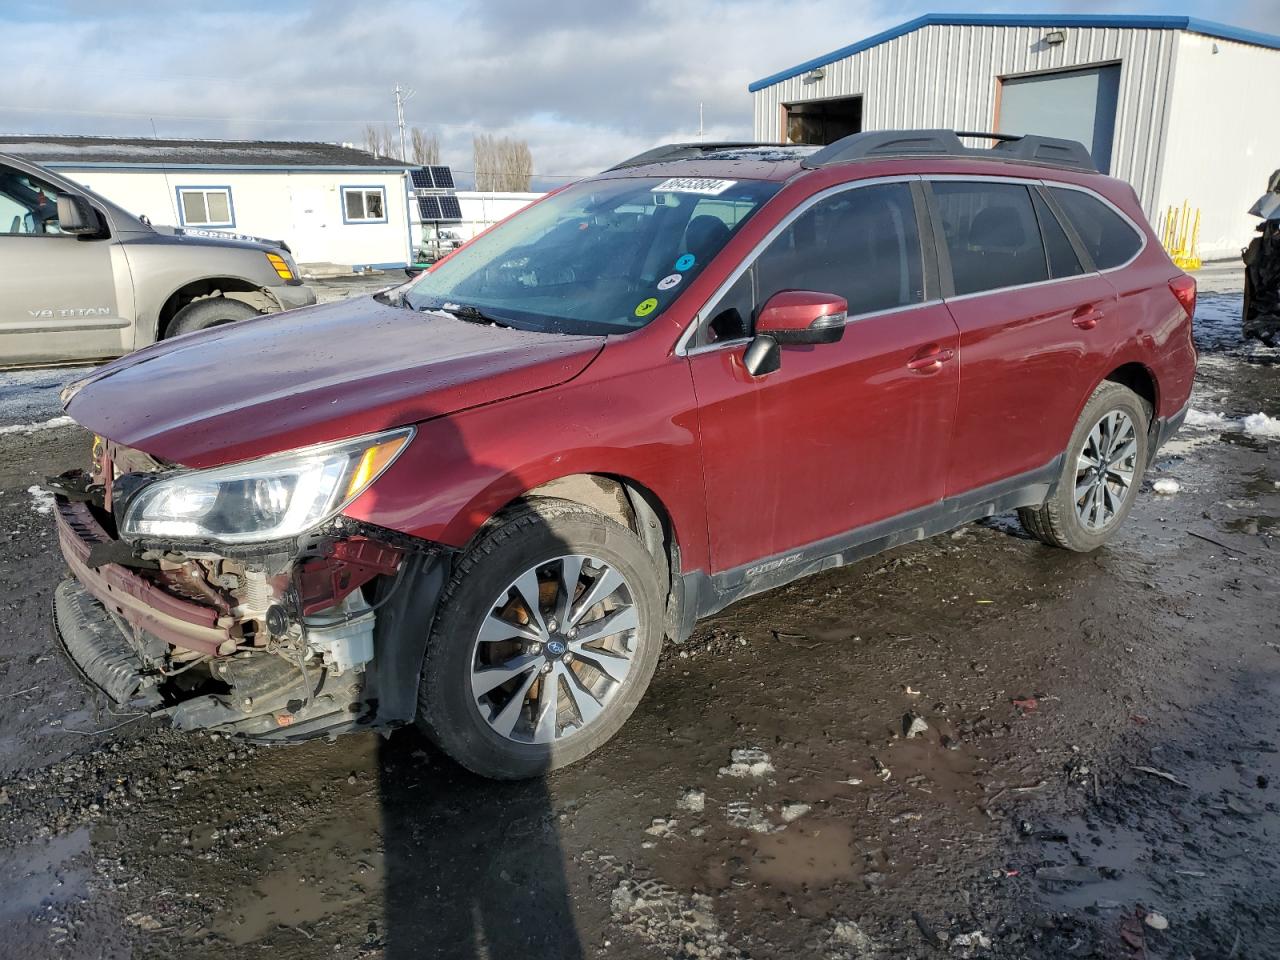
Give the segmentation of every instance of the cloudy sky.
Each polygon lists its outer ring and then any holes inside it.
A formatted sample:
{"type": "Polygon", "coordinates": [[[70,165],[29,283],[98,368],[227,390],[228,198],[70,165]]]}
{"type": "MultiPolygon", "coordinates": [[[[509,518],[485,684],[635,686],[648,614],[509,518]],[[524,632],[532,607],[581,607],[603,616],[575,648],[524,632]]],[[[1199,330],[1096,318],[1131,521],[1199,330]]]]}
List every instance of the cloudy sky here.
{"type": "MultiPolygon", "coordinates": [[[[415,89],[405,119],[439,135],[446,161],[462,172],[471,167],[471,137],[479,131],[527,139],[539,174],[551,181],[586,174],[658,142],[696,138],[700,102],[708,140],[751,137],[749,82],[932,10],[933,4],[878,0],[475,0],[455,2],[353,2],[349,0],[227,0],[221,3],[160,0],[0,0],[0,33],[9,52],[0,93],[0,132],[358,141],[365,123],[393,123],[395,83],[415,89]]],[[[1102,12],[1186,14],[1280,34],[1280,0],[1135,0],[1123,5],[1083,0],[1010,2],[968,7],[981,12],[1102,12]]]]}

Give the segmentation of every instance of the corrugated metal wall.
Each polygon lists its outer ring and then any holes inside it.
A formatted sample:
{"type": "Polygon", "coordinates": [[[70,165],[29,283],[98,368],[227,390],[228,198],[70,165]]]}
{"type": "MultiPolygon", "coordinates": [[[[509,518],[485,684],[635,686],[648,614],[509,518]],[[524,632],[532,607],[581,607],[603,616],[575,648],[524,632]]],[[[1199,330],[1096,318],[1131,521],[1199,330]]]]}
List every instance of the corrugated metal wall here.
{"type": "Polygon", "coordinates": [[[1121,75],[1114,140],[1112,174],[1132,183],[1149,213],[1154,205],[1177,31],[1124,28],[1070,28],[931,25],[824,66],[824,79],[808,84],[798,75],[754,93],[754,127],[757,140],[777,140],[781,136],[782,104],[854,95],[863,95],[863,130],[935,127],[985,131],[994,129],[998,77],[1120,61],[1121,75]],[[1042,39],[1050,29],[1061,29],[1066,38],[1062,44],[1048,45],[1042,39]]]}

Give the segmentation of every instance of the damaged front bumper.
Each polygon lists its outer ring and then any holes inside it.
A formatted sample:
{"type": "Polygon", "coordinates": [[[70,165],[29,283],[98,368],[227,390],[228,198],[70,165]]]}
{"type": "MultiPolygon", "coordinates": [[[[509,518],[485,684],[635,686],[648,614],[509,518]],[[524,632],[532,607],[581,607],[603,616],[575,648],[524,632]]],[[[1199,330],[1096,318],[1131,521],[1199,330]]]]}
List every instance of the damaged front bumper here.
{"type": "Polygon", "coordinates": [[[72,576],[57,587],[54,600],[55,627],[60,644],[80,674],[117,704],[168,718],[178,729],[209,729],[271,741],[296,740],[413,720],[423,649],[449,559],[447,551],[386,532],[395,544],[371,538],[368,531],[333,530],[298,542],[294,553],[281,553],[279,543],[257,558],[249,551],[230,559],[207,553],[135,548],[112,536],[110,516],[88,501],[56,496],[57,539],[72,576]]]}

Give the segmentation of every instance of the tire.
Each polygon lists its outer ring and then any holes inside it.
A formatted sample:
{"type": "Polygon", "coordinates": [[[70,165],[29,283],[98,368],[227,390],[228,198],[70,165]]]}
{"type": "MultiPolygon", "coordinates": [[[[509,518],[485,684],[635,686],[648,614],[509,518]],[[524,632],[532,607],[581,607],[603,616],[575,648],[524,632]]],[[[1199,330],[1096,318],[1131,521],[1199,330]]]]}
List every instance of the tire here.
{"type": "Polygon", "coordinates": [[[165,328],[164,339],[238,321],[259,315],[259,312],[247,304],[233,299],[220,296],[196,300],[188,304],[177,312],[165,328]]]}
{"type": "Polygon", "coordinates": [[[650,683],[660,655],[667,587],[651,554],[629,529],[578,503],[541,497],[513,509],[485,531],[460,559],[442,595],[427,647],[419,690],[418,722],[429,738],[461,765],[482,776],[505,780],[533,778],[581,759],[609,741],[633,712],[650,683]],[[536,577],[541,631],[522,600],[530,573],[536,577]],[[607,626],[633,621],[636,626],[609,634],[607,626]],[[494,675],[512,678],[486,694],[494,675]],[[575,586],[566,605],[563,583],[571,577],[575,586]],[[609,569],[623,581],[610,589],[609,569]],[[532,671],[515,672],[526,660],[534,664],[532,671]],[[598,633],[603,639],[575,639],[582,634],[598,633]],[[575,578],[569,571],[581,561],[581,573],[575,578]],[[529,626],[509,630],[511,620],[529,626]],[[592,600],[591,592],[609,590],[592,600]],[[481,639],[482,626],[492,639],[481,639]]]}
{"type": "Polygon", "coordinates": [[[1028,533],[1047,544],[1078,552],[1090,552],[1105,544],[1124,521],[1132,507],[1149,458],[1149,428],[1151,413],[1149,405],[1125,386],[1109,381],[1100,384],[1087,402],[1066,449],[1063,466],[1053,492],[1043,505],[1018,510],[1020,522],[1028,533]],[[1110,442],[1104,420],[1114,417],[1119,436],[1108,456],[1105,448],[1100,462],[1108,465],[1105,483],[1096,480],[1099,470],[1082,466],[1097,453],[1100,439],[1104,449],[1110,442]],[[1132,430],[1133,456],[1117,456],[1129,449],[1125,419],[1132,430]],[[1127,488],[1120,483],[1126,474],[1130,477],[1127,488]],[[1086,491],[1078,502],[1077,489],[1086,491]]]}

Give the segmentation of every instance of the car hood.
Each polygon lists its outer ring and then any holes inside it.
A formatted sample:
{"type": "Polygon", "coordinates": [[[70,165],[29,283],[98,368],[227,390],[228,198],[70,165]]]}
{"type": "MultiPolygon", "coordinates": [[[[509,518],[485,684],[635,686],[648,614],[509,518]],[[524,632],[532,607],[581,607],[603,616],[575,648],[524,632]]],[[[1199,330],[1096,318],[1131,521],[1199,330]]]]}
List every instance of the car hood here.
{"type": "Polygon", "coordinates": [[[437,313],[422,313],[363,297],[244,321],[164,341],[107,364],[65,390],[65,411],[77,422],[112,441],[186,467],[208,467],[414,423],[557,385],[581,373],[599,353],[605,338],[535,333],[466,322],[437,313]]]}

